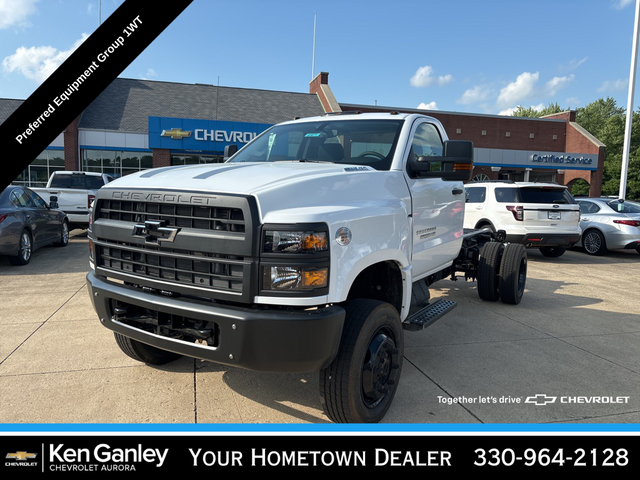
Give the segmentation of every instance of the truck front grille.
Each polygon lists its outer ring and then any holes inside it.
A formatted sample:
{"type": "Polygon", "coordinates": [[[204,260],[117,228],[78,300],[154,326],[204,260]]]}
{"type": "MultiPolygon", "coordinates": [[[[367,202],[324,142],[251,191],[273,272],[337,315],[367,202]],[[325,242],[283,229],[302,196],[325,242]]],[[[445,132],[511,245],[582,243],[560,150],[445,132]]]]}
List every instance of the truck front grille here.
{"type": "Polygon", "coordinates": [[[143,190],[134,189],[123,191],[106,188],[98,191],[90,234],[94,244],[94,259],[97,273],[148,289],[216,300],[249,303],[257,290],[251,279],[255,279],[258,260],[255,223],[257,216],[255,200],[250,197],[222,194],[143,190]]]}
{"type": "Polygon", "coordinates": [[[137,277],[158,280],[183,285],[187,285],[213,289],[220,291],[241,293],[243,289],[243,272],[250,262],[245,262],[244,258],[230,255],[185,251],[143,245],[127,244],[112,244],[102,239],[96,239],[96,257],[98,266],[112,271],[134,275],[137,277]]]}
{"type": "Polygon", "coordinates": [[[97,218],[130,222],[143,223],[148,219],[164,221],[166,225],[175,227],[200,229],[241,233],[245,233],[245,221],[243,211],[239,208],[212,206],[186,205],[177,204],[119,200],[101,200],[98,205],[97,218]]]}

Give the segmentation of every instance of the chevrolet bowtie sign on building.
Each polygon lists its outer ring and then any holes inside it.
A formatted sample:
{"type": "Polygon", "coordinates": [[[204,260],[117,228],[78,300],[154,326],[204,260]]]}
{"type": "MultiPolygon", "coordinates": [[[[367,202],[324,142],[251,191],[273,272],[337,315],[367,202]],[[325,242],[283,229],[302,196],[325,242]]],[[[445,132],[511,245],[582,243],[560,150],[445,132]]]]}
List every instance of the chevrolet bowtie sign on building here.
{"type": "Polygon", "coordinates": [[[149,117],[149,148],[157,148],[168,149],[172,151],[192,151],[217,153],[223,152],[226,145],[236,145],[240,148],[272,125],[266,124],[223,121],[160,117],[149,117]]]}

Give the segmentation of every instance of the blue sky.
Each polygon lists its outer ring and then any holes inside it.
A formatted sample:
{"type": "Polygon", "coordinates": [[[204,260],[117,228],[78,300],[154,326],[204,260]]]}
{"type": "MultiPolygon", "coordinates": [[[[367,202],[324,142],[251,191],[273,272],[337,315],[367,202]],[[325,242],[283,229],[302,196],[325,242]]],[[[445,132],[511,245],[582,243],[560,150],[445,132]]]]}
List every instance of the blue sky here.
{"type": "MultiPolygon", "coordinates": [[[[329,82],[338,102],[491,114],[507,114],[516,106],[539,108],[555,101],[565,108],[577,108],[607,95],[615,98],[619,106],[626,108],[635,10],[634,0],[446,0],[366,0],[318,1],[294,0],[238,0],[230,1],[196,0],[123,72],[122,77],[284,91],[307,92],[312,73],[314,18],[317,14],[315,72],[329,71],[329,82]]],[[[0,0],[0,97],[24,99],[99,25],[99,0],[0,0]]],[[[123,0],[101,0],[103,22],[123,0]]],[[[640,104],[640,91],[635,94],[634,111],[640,104]]]]}

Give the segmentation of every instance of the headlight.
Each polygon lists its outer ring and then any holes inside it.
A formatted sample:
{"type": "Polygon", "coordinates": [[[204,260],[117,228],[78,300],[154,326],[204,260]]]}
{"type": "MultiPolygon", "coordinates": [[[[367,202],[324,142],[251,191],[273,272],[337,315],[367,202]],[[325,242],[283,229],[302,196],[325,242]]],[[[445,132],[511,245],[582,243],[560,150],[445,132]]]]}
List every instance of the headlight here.
{"type": "Polygon", "coordinates": [[[328,267],[273,266],[263,268],[263,288],[267,290],[280,291],[308,291],[326,287],[328,278],[328,267]]]}
{"type": "Polygon", "coordinates": [[[327,236],[327,232],[307,231],[267,230],[264,235],[263,253],[308,253],[328,250],[327,236]]]}

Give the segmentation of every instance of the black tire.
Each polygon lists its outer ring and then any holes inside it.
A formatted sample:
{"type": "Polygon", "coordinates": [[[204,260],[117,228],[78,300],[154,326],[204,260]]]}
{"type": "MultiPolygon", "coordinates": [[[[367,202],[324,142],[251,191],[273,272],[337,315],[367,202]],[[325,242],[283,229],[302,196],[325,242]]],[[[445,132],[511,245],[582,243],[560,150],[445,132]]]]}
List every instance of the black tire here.
{"type": "Polygon", "coordinates": [[[18,250],[18,254],[15,256],[9,256],[8,258],[11,264],[16,266],[27,265],[30,261],[33,252],[32,248],[33,244],[32,241],[32,237],[28,229],[23,229],[20,235],[18,250]]]}
{"type": "Polygon", "coordinates": [[[542,247],[541,246],[540,251],[544,256],[549,257],[553,257],[553,258],[562,256],[565,253],[566,249],[562,247],[542,247]]]}
{"type": "Polygon", "coordinates": [[[501,298],[504,303],[511,304],[519,304],[523,296],[526,283],[527,265],[527,259],[526,248],[521,244],[508,244],[505,248],[502,259],[500,271],[500,287],[501,298]]]}
{"type": "Polygon", "coordinates": [[[181,358],[181,355],[171,352],[159,349],[155,347],[143,343],[125,336],[118,333],[114,332],[115,339],[117,344],[124,353],[135,360],[152,365],[161,365],[166,364],[181,358]]]}
{"type": "Polygon", "coordinates": [[[606,242],[604,237],[602,233],[597,230],[592,229],[584,233],[582,239],[582,244],[584,249],[588,254],[593,255],[602,255],[607,252],[606,242]]]}
{"type": "Polygon", "coordinates": [[[325,412],[332,421],[338,423],[377,423],[382,419],[390,407],[400,379],[404,348],[403,330],[398,313],[392,305],[377,300],[357,299],[346,303],[346,317],[339,349],[336,357],[328,367],[320,372],[320,397],[325,412]]]}
{"type": "Polygon", "coordinates": [[[497,242],[488,242],[481,248],[479,258],[477,285],[478,294],[481,299],[487,301],[496,301],[500,298],[499,279],[500,267],[504,249],[504,244],[497,242]]]}
{"type": "Polygon", "coordinates": [[[68,245],[69,241],[69,225],[67,221],[65,221],[61,224],[61,228],[60,241],[54,243],[55,246],[60,247],[64,247],[68,245]]]}

